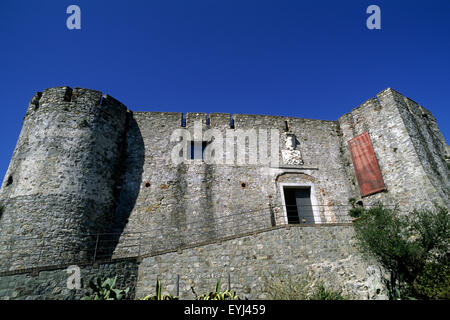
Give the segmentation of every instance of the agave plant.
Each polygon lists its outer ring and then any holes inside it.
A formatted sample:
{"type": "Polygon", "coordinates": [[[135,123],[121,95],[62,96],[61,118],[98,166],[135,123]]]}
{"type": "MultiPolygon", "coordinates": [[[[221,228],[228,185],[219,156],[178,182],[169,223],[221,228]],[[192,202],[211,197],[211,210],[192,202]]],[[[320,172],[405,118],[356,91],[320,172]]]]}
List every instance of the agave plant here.
{"type": "Polygon", "coordinates": [[[162,295],[162,287],[160,282],[159,279],[156,281],[155,294],[153,295],[149,295],[141,299],[142,300],[179,300],[179,297],[177,296],[173,296],[169,294],[165,295],[162,295]]]}
{"type": "Polygon", "coordinates": [[[89,282],[89,287],[92,292],[81,299],[84,300],[120,300],[124,299],[129,291],[129,288],[123,289],[125,290],[115,288],[117,276],[113,278],[107,278],[102,282],[101,278],[96,278],[95,282],[92,278],[89,282]]]}
{"type": "Polygon", "coordinates": [[[220,290],[221,284],[220,279],[219,279],[216,284],[215,291],[210,292],[207,294],[203,294],[199,296],[196,297],[196,300],[236,300],[241,299],[235,294],[237,293],[233,290],[226,290],[222,292],[220,290]]]}

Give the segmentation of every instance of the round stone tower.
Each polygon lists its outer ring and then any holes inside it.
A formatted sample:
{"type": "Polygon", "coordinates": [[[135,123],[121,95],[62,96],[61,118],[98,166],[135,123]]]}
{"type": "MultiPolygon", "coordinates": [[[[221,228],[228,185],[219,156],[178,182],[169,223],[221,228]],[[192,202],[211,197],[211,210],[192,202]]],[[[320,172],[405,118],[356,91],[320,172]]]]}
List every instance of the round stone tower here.
{"type": "Polygon", "coordinates": [[[95,234],[107,232],[114,214],[127,121],[127,108],[116,100],[97,91],[87,89],[63,87],[55,87],[39,92],[32,98],[25,116],[22,129],[0,192],[0,203],[2,207],[0,219],[0,270],[12,270],[52,264],[61,264],[91,260],[97,239],[95,234]]]}

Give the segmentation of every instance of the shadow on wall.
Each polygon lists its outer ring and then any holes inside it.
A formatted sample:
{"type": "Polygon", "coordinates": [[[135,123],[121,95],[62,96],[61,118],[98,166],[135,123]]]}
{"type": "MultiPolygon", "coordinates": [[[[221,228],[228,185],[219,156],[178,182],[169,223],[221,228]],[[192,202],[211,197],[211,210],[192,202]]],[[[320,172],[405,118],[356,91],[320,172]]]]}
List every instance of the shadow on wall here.
{"type": "Polygon", "coordinates": [[[110,230],[99,243],[99,255],[97,255],[97,260],[110,260],[119,242],[119,240],[128,222],[131,212],[135,205],[139,193],[142,180],[142,176],[145,157],[144,141],[137,123],[132,114],[128,113],[127,128],[124,146],[122,153],[120,176],[117,185],[116,204],[117,204],[114,216],[110,230]]]}

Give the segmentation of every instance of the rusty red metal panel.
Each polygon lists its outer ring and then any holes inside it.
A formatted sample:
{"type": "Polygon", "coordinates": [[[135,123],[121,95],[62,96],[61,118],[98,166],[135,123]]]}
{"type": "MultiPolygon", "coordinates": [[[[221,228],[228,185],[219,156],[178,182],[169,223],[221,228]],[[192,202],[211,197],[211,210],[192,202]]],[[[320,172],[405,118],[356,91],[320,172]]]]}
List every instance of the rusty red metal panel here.
{"type": "Polygon", "coordinates": [[[350,150],[354,167],[360,190],[361,196],[366,196],[385,190],[385,186],[371,140],[368,132],[364,132],[363,134],[359,135],[348,141],[348,145],[350,150]]]}

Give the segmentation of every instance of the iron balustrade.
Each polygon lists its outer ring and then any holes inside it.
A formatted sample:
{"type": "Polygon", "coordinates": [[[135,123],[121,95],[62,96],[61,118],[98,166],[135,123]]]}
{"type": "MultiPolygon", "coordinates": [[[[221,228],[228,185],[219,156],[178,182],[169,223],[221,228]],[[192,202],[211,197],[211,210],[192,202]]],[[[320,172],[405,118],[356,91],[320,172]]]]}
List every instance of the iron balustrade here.
{"type": "MultiPolygon", "coordinates": [[[[53,236],[35,237],[17,236],[0,242],[0,271],[8,271],[23,268],[34,268],[48,266],[55,264],[73,264],[90,263],[110,261],[118,259],[148,256],[170,251],[175,251],[181,248],[211,243],[272,229],[276,227],[302,225],[301,219],[295,224],[289,223],[288,206],[270,206],[257,209],[215,216],[213,221],[203,218],[182,223],[172,223],[168,222],[165,226],[137,231],[126,231],[118,233],[101,233],[76,235],[77,240],[72,245],[68,239],[71,234],[61,233],[61,239],[53,236]]],[[[352,218],[347,214],[352,205],[312,205],[321,218],[317,225],[338,224],[347,224],[352,222],[352,218]]]]}

